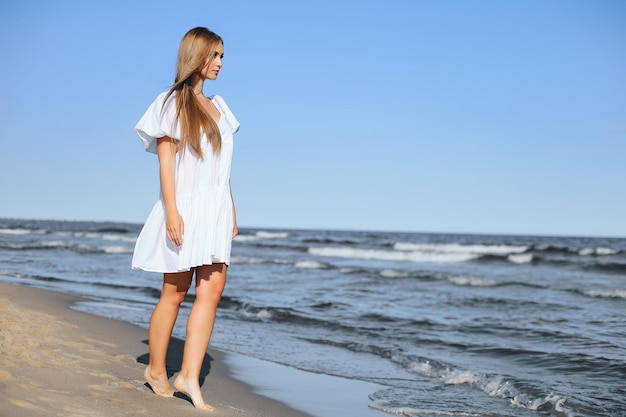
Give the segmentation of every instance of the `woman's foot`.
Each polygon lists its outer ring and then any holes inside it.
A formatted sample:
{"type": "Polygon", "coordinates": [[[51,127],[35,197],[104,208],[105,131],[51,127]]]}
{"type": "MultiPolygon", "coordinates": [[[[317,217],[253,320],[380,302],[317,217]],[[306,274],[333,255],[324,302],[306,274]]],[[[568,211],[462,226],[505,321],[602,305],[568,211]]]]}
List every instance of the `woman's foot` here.
{"type": "Polygon", "coordinates": [[[168,380],[166,374],[164,374],[158,377],[153,377],[151,373],[149,365],[145,370],[143,375],[146,382],[147,382],[154,393],[160,396],[167,397],[173,397],[173,390],[170,385],[168,380]]]}
{"type": "Polygon", "coordinates": [[[205,403],[202,397],[199,384],[197,380],[193,381],[190,381],[180,375],[178,375],[174,382],[174,386],[177,390],[186,395],[190,398],[195,408],[206,411],[215,411],[215,408],[205,403]]]}

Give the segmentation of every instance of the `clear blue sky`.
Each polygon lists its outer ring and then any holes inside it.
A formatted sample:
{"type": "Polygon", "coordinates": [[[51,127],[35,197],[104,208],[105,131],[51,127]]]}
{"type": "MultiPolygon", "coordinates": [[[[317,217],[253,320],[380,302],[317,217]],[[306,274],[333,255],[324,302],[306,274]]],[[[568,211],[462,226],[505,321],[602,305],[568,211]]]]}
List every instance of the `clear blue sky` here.
{"type": "Polygon", "coordinates": [[[156,157],[145,152],[132,128],[152,100],[173,82],[178,41],[191,26],[208,26],[225,39],[224,67],[217,81],[205,83],[205,93],[222,95],[243,125],[236,138],[232,183],[240,226],[257,227],[536,234],[626,236],[626,2],[621,0],[367,1],[31,1],[5,1],[0,4],[0,93],[0,217],[143,221],[159,195],[156,157]]]}

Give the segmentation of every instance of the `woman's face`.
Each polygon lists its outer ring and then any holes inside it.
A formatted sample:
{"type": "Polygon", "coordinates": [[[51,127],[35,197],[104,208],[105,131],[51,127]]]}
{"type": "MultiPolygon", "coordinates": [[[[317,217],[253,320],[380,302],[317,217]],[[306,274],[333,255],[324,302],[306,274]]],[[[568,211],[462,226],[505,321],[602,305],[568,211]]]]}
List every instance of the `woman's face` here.
{"type": "Polygon", "coordinates": [[[201,71],[201,73],[204,79],[215,80],[217,77],[222,66],[222,60],[224,52],[223,44],[220,42],[217,47],[215,52],[213,56],[209,58],[204,66],[201,71]]]}

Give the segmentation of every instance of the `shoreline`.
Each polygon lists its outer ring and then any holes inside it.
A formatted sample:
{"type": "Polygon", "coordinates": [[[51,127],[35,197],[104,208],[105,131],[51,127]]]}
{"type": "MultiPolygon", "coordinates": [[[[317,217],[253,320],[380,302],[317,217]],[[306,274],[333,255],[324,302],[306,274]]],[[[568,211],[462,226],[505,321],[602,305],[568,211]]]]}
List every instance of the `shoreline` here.
{"type": "MultiPolygon", "coordinates": [[[[203,396],[208,403],[216,407],[214,413],[204,413],[195,409],[189,400],[181,396],[166,398],[155,396],[141,377],[147,360],[147,331],[133,324],[76,311],[68,307],[80,298],[56,292],[30,287],[0,282],[0,386],[2,390],[0,409],[14,417],[49,416],[134,416],[138,415],[165,416],[209,415],[231,417],[312,417],[279,402],[254,393],[249,386],[229,376],[227,367],[223,365],[224,353],[209,349],[200,375],[207,377],[202,385],[203,396]]],[[[179,369],[183,340],[172,338],[167,362],[168,374],[179,369]]]]}
{"type": "MultiPolygon", "coordinates": [[[[368,395],[384,387],[376,384],[309,372],[231,352],[223,352],[209,347],[201,373],[202,392],[206,402],[217,408],[215,412],[206,414],[195,409],[187,398],[178,393],[174,398],[161,398],[152,393],[142,376],[148,357],[147,330],[131,323],[71,309],[72,303],[89,300],[59,292],[0,281],[0,385],[2,392],[0,407],[14,417],[47,416],[105,416],[164,415],[176,417],[193,413],[229,417],[325,417],[340,415],[345,417],[384,416],[382,412],[369,408],[367,404],[368,395]]],[[[168,353],[167,366],[170,383],[180,367],[184,340],[172,337],[168,353]]]]}

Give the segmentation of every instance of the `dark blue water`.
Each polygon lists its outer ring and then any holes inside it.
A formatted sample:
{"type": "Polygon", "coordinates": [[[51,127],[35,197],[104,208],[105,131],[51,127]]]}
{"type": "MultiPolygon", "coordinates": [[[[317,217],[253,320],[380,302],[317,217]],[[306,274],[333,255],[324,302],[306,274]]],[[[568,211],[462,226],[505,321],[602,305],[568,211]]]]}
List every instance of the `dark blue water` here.
{"type": "MultiPolygon", "coordinates": [[[[211,346],[315,372],[374,382],[386,388],[372,394],[368,402],[372,408],[398,416],[626,416],[626,239],[561,237],[468,235],[300,230],[244,230],[234,243],[228,283],[218,314],[211,346]]],[[[130,270],[133,243],[142,225],[121,223],[69,222],[0,219],[0,280],[61,291],[90,298],[75,308],[124,320],[146,327],[161,286],[161,275],[130,270]]],[[[181,316],[174,333],[184,338],[184,320],[181,316]]],[[[186,316],[193,295],[180,313],[186,316]]]]}

